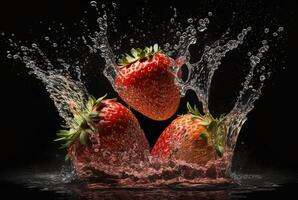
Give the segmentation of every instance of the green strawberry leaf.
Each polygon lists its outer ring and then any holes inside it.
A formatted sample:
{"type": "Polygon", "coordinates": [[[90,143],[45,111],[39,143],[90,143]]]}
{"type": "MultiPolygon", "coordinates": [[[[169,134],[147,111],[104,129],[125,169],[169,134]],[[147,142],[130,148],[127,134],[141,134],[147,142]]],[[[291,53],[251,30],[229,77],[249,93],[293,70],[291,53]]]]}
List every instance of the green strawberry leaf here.
{"type": "Polygon", "coordinates": [[[209,133],[207,132],[203,132],[200,134],[200,138],[204,140],[205,140],[209,137],[209,133]]]}
{"type": "Polygon", "coordinates": [[[203,118],[203,115],[201,114],[195,104],[194,108],[193,109],[189,102],[187,102],[187,106],[188,112],[194,115],[193,117],[197,118],[201,118],[199,119],[203,118]]]}
{"type": "Polygon", "coordinates": [[[71,133],[70,132],[69,130],[59,130],[57,134],[57,136],[61,136],[62,137],[67,136],[71,133]]]}
{"type": "Polygon", "coordinates": [[[101,97],[96,100],[94,105],[92,106],[96,107],[99,107],[101,103],[107,96],[107,94],[105,94],[105,95],[101,97]]]}
{"type": "Polygon", "coordinates": [[[207,126],[210,125],[211,121],[207,120],[203,120],[198,123],[203,126],[207,126]]]}
{"type": "Polygon", "coordinates": [[[133,47],[130,52],[131,54],[132,55],[126,54],[121,58],[118,60],[118,64],[120,67],[123,66],[130,64],[142,59],[147,59],[151,56],[152,56],[156,53],[161,52],[161,50],[157,44],[153,44],[155,45],[149,47],[145,47],[143,50],[139,48],[134,49],[133,47]]]}
{"type": "Polygon", "coordinates": [[[224,148],[221,146],[216,146],[216,150],[217,154],[221,157],[223,156],[224,148]]]}
{"type": "Polygon", "coordinates": [[[53,140],[56,141],[62,141],[63,143],[60,148],[65,148],[69,147],[69,145],[78,139],[82,145],[87,145],[88,139],[88,134],[91,134],[97,132],[96,126],[95,125],[100,119],[98,111],[98,112],[93,110],[100,108],[98,107],[102,105],[103,98],[104,99],[107,95],[107,94],[102,97],[97,99],[97,100],[92,96],[89,97],[87,102],[85,106],[83,106],[79,107],[78,112],[74,113],[73,114],[73,118],[69,125],[64,127],[66,128],[65,129],[59,130],[57,134],[57,139],[53,140]]]}
{"type": "Polygon", "coordinates": [[[138,54],[139,54],[137,50],[133,48],[131,49],[131,53],[134,58],[138,58],[138,54]]]}
{"type": "Polygon", "coordinates": [[[67,162],[68,162],[70,158],[68,154],[64,157],[64,161],[67,162]]]}
{"type": "Polygon", "coordinates": [[[203,120],[203,117],[196,115],[192,115],[193,118],[195,118],[203,120]]]}
{"type": "Polygon", "coordinates": [[[65,137],[60,137],[54,140],[55,142],[64,140],[68,139],[65,137]]]}
{"type": "Polygon", "coordinates": [[[81,131],[79,138],[81,144],[86,146],[87,144],[87,132],[85,131],[81,131]]]}
{"type": "Polygon", "coordinates": [[[99,114],[98,112],[94,111],[93,111],[89,113],[89,117],[93,119],[98,118],[99,114]]]}
{"type": "Polygon", "coordinates": [[[153,46],[153,50],[154,52],[158,52],[159,49],[158,44],[154,44],[153,46]]]}

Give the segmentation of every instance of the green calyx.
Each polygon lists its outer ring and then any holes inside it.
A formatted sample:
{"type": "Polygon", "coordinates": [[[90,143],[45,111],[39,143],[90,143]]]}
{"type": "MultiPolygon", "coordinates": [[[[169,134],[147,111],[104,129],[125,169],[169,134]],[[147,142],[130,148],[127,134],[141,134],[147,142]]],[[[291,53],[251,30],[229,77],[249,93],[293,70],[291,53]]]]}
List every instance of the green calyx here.
{"type": "Polygon", "coordinates": [[[161,51],[160,46],[159,48],[158,44],[154,44],[154,45],[149,47],[145,47],[143,50],[139,48],[134,49],[133,47],[131,50],[131,55],[127,54],[126,54],[121,58],[118,61],[118,65],[120,66],[124,66],[135,62],[139,60],[146,59],[147,59],[152,56],[156,53],[161,51]]]}
{"type": "Polygon", "coordinates": [[[93,110],[97,110],[99,107],[103,106],[102,101],[106,96],[105,94],[104,96],[98,99],[96,99],[92,96],[89,97],[87,102],[86,105],[81,107],[78,111],[73,114],[73,119],[69,126],[64,126],[65,128],[58,131],[57,135],[58,137],[53,141],[59,141],[63,142],[61,148],[67,148],[71,144],[78,139],[82,145],[87,145],[88,143],[88,135],[96,132],[96,129],[94,123],[99,121],[100,119],[99,113],[93,110]]]}
{"type": "Polygon", "coordinates": [[[196,105],[192,108],[188,101],[187,104],[188,113],[192,114],[193,119],[194,118],[201,119],[200,125],[207,127],[207,131],[200,134],[200,138],[202,139],[206,139],[210,136],[212,140],[215,147],[216,152],[219,157],[222,157],[224,152],[225,146],[226,132],[224,124],[224,119],[223,117],[215,118],[210,114],[202,115],[197,108],[196,105]]]}

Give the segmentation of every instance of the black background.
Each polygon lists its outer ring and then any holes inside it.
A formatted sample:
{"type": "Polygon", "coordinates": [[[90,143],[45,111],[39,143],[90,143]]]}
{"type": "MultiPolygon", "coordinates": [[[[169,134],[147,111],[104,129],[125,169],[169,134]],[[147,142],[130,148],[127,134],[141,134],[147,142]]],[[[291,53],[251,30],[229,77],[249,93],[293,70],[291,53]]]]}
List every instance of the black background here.
{"type": "MultiPolygon", "coordinates": [[[[279,40],[277,47],[273,47],[269,55],[274,61],[270,64],[274,72],[272,78],[268,81],[261,99],[256,103],[256,107],[248,116],[248,120],[241,131],[236,152],[235,165],[238,169],[242,168],[247,169],[294,169],[298,168],[297,149],[298,136],[296,127],[297,81],[295,70],[297,53],[297,10],[293,2],[283,0],[265,1],[214,1],[192,1],[186,0],[178,2],[166,1],[132,3],[127,1],[118,3],[124,21],[126,17],[132,15],[141,7],[150,5],[155,16],[169,17],[169,5],[174,5],[185,19],[189,16],[206,16],[207,11],[212,11],[216,15],[214,24],[211,29],[215,31],[208,40],[216,40],[229,27],[236,33],[243,28],[250,25],[260,31],[266,26],[275,30],[279,26],[285,26],[284,38],[279,40]],[[232,12],[236,12],[236,17],[232,19],[232,12]]],[[[57,150],[58,145],[52,142],[55,137],[55,132],[59,129],[61,120],[52,102],[40,81],[29,75],[23,64],[6,59],[6,46],[1,44],[0,70],[1,106],[0,151],[1,169],[21,168],[26,166],[34,166],[38,163],[46,163],[53,162],[62,163],[61,157],[62,151],[57,150]]],[[[42,1],[29,0],[25,1],[0,1],[0,31],[16,34],[16,38],[32,41],[38,36],[46,35],[46,29],[40,26],[39,21],[42,20],[46,24],[55,21],[62,22],[70,25],[74,22],[80,20],[83,11],[90,8],[88,1],[68,0],[60,0],[42,1]]],[[[235,77],[240,73],[238,62],[241,58],[231,55],[231,59],[225,59],[222,68],[231,66],[230,71],[219,70],[215,77],[211,93],[212,110],[216,113],[227,112],[231,106],[240,86],[234,86],[235,77]]],[[[154,122],[137,113],[136,114],[152,146],[159,135],[174,117],[165,122],[154,122]]],[[[89,86],[91,91],[96,97],[109,92],[111,98],[116,95],[100,72],[94,68],[94,72],[98,79],[90,80],[93,85],[89,86]]],[[[186,97],[182,101],[179,113],[183,112],[186,101],[196,102],[195,94],[188,92],[186,97]]],[[[261,42],[252,36],[249,40],[251,47],[256,49],[261,42]]],[[[247,47],[243,52],[247,52],[251,48],[247,47]]],[[[132,47],[128,45],[123,46],[128,49],[132,47]]],[[[157,29],[156,38],[160,34],[157,29]]],[[[264,61],[269,62],[270,58],[264,61]]],[[[125,25],[121,30],[125,30],[125,25]]]]}

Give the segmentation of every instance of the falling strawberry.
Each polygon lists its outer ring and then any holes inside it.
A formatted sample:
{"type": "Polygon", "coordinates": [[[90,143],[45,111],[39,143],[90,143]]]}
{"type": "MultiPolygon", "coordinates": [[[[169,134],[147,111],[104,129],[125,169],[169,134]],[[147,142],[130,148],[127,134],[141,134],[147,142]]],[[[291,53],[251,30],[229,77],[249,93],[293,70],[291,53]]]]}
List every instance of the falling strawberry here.
{"type": "Polygon", "coordinates": [[[64,141],[63,147],[68,148],[68,155],[77,173],[80,177],[84,177],[92,175],[92,171],[100,169],[104,166],[111,166],[118,167],[126,163],[128,164],[137,163],[145,159],[149,152],[149,145],[144,133],[132,112],[121,104],[112,99],[108,99],[104,100],[105,97],[99,98],[97,101],[94,97],[90,97],[86,105],[82,109],[76,104],[73,120],[66,130],[59,130],[57,141],[64,141]]]}
{"type": "Polygon", "coordinates": [[[205,165],[208,161],[213,160],[223,155],[224,147],[224,141],[225,133],[223,123],[223,118],[218,119],[214,119],[211,115],[201,115],[196,107],[192,108],[189,103],[187,103],[188,113],[177,118],[165,129],[157,141],[151,153],[152,156],[164,160],[172,159],[183,160],[189,163],[197,164],[201,166],[205,165]]]}
{"type": "Polygon", "coordinates": [[[126,56],[119,60],[118,70],[120,75],[117,76],[115,80],[115,85],[118,91],[119,96],[130,106],[144,115],[152,119],[160,121],[165,120],[174,115],[180,103],[180,93],[179,88],[175,83],[175,76],[169,69],[176,63],[173,59],[162,53],[157,44],[152,47],[147,47],[143,50],[139,49],[139,48],[131,50],[132,57],[126,53],[126,56]]]}

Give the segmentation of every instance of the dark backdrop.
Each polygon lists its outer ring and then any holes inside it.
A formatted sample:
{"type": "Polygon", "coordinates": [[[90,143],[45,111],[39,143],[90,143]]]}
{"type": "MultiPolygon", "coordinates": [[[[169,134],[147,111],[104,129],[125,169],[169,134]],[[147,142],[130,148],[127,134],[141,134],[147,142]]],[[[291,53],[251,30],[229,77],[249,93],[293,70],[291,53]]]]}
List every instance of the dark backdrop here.
{"type": "MultiPolygon", "coordinates": [[[[169,5],[174,5],[185,19],[189,16],[206,16],[207,11],[212,11],[216,15],[211,35],[216,39],[230,26],[235,33],[248,25],[262,29],[266,26],[275,29],[279,26],[285,26],[283,37],[270,55],[275,61],[271,65],[274,72],[271,80],[267,82],[261,98],[256,104],[255,109],[249,114],[248,119],[241,132],[236,151],[235,163],[238,168],[270,167],[270,169],[294,169],[298,168],[297,149],[298,137],[296,125],[297,81],[295,70],[296,66],[297,26],[296,8],[292,2],[283,0],[265,1],[217,1],[213,0],[195,1],[184,0],[179,2],[163,1],[156,3],[140,2],[136,3],[120,2],[119,6],[124,20],[126,16],[132,15],[139,8],[144,5],[152,9],[153,15],[165,17],[169,16],[169,5]],[[237,15],[232,21],[233,12],[237,15]]],[[[6,46],[0,43],[1,49],[0,63],[1,67],[0,76],[1,105],[0,152],[1,168],[3,169],[33,166],[37,163],[62,163],[63,151],[57,150],[58,145],[52,142],[61,122],[57,112],[43,85],[32,76],[28,74],[23,64],[6,60],[6,46]]],[[[41,19],[45,24],[55,21],[70,24],[81,19],[83,11],[89,8],[88,1],[71,0],[55,0],[47,1],[29,0],[25,1],[0,1],[0,31],[17,34],[17,38],[25,40],[34,40],[36,36],[46,35],[46,29],[38,23],[41,19]]],[[[233,78],[242,71],[237,68],[239,58],[231,56],[231,58],[225,59],[222,68],[231,67],[231,71],[219,70],[215,77],[211,93],[212,110],[216,113],[227,112],[231,106],[232,100],[237,92],[233,90],[233,78]]],[[[136,113],[147,136],[152,146],[159,135],[173,118],[165,122],[155,122],[136,113]]],[[[99,96],[108,92],[111,97],[116,95],[112,90],[105,78],[94,68],[95,75],[91,78],[89,87],[92,94],[99,96]]],[[[186,97],[182,99],[181,107],[178,113],[183,113],[186,101],[196,102],[195,94],[188,92],[186,97]]],[[[251,37],[247,42],[256,48],[260,44],[251,37]]],[[[161,34],[157,29],[156,38],[161,34]]],[[[243,48],[243,53],[249,50],[243,48]]],[[[130,45],[123,45],[128,49],[130,45]]],[[[154,42],[148,41],[149,45],[154,42]]]]}

